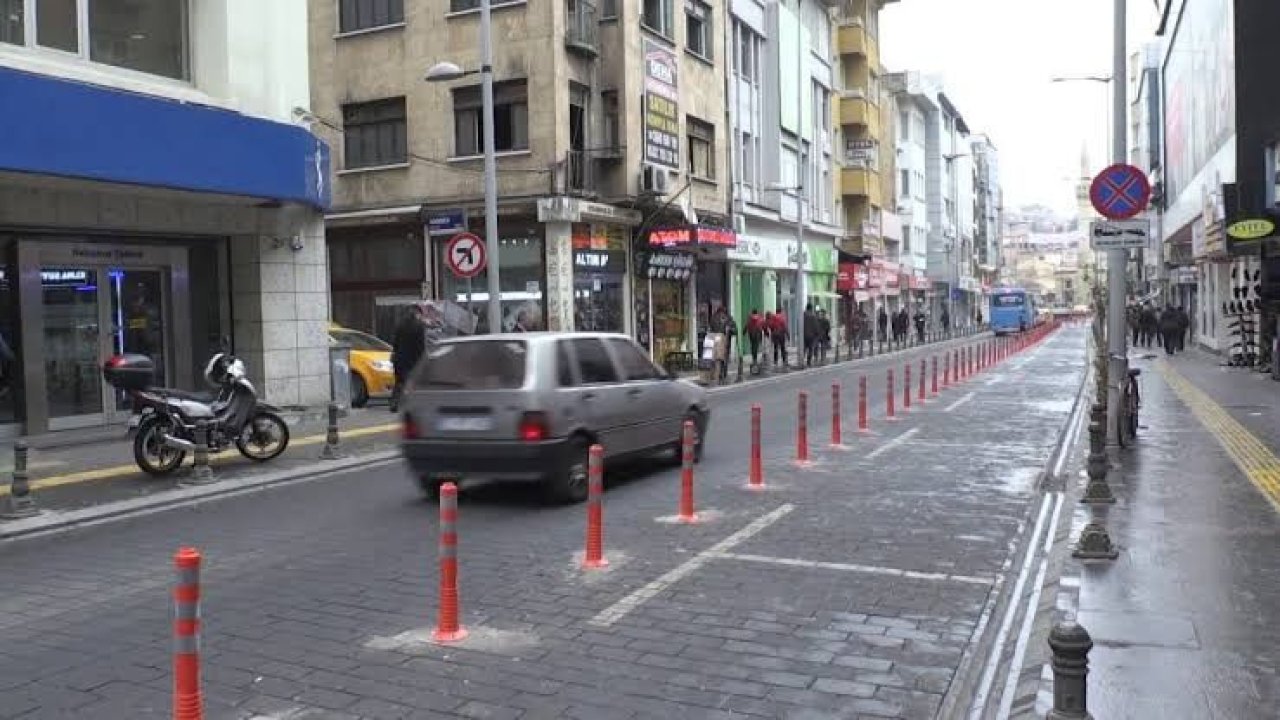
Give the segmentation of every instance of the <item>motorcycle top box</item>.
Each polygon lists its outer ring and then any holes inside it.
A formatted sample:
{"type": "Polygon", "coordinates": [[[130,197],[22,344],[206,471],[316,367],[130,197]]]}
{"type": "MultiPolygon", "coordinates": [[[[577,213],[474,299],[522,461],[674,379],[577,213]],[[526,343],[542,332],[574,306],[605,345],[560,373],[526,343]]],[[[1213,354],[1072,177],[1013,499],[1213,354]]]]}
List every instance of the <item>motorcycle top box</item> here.
{"type": "Polygon", "coordinates": [[[147,389],[154,383],[156,373],[154,361],[148,356],[136,354],[115,355],[103,364],[104,379],[112,386],[122,390],[131,391],[139,391],[147,389]]]}

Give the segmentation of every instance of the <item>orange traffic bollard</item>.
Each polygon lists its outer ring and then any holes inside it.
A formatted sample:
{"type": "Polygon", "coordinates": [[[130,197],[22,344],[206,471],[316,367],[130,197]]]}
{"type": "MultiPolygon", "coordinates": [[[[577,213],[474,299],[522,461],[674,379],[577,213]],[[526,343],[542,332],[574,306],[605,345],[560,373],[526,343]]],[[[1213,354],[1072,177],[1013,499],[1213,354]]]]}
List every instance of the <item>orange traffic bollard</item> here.
{"type": "Polygon", "coordinates": [[[918,387],[918,395],[917,399],[919,404],[926,404],[926,386],[927,360],[921,358],[918,387]]]}
{"type": "Polygon", "coordinates": [[[692,421],[686,420],[683,425],[682,436],[682,463],[680,509],[678,518],[681,523],[697,523],[698,518],[694,510],[694,469],[695,437],[696,429],[692,421]]]}
{"type": "Polygon", "coordinates": [[[439,565],[440,583],[437,625],[432,637],[436,643],[450,643],[460,641],[466,637],[467,631],[461,627],[459,619],[458,566],[457,550],[458,546],[457,524],[458,512],[458,488],[454,482],[446,482],[441,486],[439,496],[439,565]]]}
{"type": "Polygon", "coordinates": [[[935,354],[932,358],[932,365],[931,394],[933,397],[937,397],[939,393],[938,368],[938,359],[935,354]]]}
{"type": "Polygon", "coordinates": [[[173,591],[174,610],[173,641],[173,669],[174,673],[173,720],[201,720],[203,716],[199,650],[200,640],[200,572],[202,559],[199,550],[185,547],[178,550],[174,557],[176,581],[173,591]]]}
{"type": "Polygon", "coordinates": [[[750,455],[749,488],[757,490],[763,489],[764,485],[762,462],[761,435],[761,406],[753,405],[751,409],[751,440],[750,455]]]}
{"type": "Polygon", "coordinates": [[[830,442],[832,447],[840,447],[843,445],[842,441],[841,398],[841,387],[839,383],[833,383],[831,391],[832,407],[831,437],[830,442]]]}
{"type": "Polygon", "coordinates": [[[904,412],[908,412],[911,407],[912,397],[911,374],[911,362],[907,361],[904,365],[903,402],[903,408],[904,412]]]}
{"type": "Polygon", "coordinates": [[[809,464],[809,450],[807,426],[807,418],[808,396],[806,392],[801,391],[798,396],[796,462],[803,465],[809,464]]]}
{"type": "Polygon", "coordinates": [[[594,444],[589,448],[587,527],[583,567],[590,569],[602,568],[609,564],[603,553],[603,461],[604,453],[602,445],[594,444]]]}
{"type": "Polygon", "coordinates": [[[894,372],[891,367],[887,372],[887,394],[886,398],[887,410],[886,422],[896,422],[895,409],[895,393],[894,372]]]}
{"type": "Polygon", "coordinates": [[[859,434],[865,434],[869,433],[868,411],[867,400],[867,379],[864,374],[859,380],[858,430],[859,434]]]}

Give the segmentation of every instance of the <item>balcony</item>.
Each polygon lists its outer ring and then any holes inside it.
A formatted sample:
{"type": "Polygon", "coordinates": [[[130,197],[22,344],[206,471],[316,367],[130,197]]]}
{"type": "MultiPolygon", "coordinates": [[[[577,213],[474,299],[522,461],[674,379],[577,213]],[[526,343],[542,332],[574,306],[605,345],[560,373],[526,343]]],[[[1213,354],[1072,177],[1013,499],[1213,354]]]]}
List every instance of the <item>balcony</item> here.
{"type": "Polygon", "coordinates": [[[584,0],[566,0],[566,21],[565,39],[566,47],[570,50],[592,58],[598,57],[598,12],[595,5],[584,0]]]}
{"type": "Polygon", "coordinates": [[[843,56],[860,56],[866,58],[872,62],[878,61],[878,45],[876,40],[862,25],[860,20],[850,23],[838,23],[836,33],[836,48],[838,53],[843,56]]]}
{"type": "Polygon", "coordinates": [[[841,170],[841,195],[846,196],[857,196],[869,198],[875,204],[879,204],[881,197],[881,182],[878,172],[868,168],[846,167],[841,170]]]}
{"type": "Polygon", "coordinates": [[[880,112],[878,106],[867,99],[862,91],[858,90],[842,91],[840,101],[840,124],[846,126],[861,126],[867,129],[866,135],[871,139],[878,139],[880,135],[880,112]]]}
{"type": "Polygon", "coordinates": [[[864,221],[859,226],[850,226],[851,233],[839,239],[839,248],[844,252],[855,255],[865,255],[881,257],[885,255],[885,243],[880,234],[880,229],[876,224],[864,221]]]}
{"type": "Polygon", "coordinates": [[[571,150],[566,152],[563,175],[564,188],[565,194],[580,196],[594,196],[596,192],[592,161],[592,157],[587,151],[579,150],[571,150]]]}

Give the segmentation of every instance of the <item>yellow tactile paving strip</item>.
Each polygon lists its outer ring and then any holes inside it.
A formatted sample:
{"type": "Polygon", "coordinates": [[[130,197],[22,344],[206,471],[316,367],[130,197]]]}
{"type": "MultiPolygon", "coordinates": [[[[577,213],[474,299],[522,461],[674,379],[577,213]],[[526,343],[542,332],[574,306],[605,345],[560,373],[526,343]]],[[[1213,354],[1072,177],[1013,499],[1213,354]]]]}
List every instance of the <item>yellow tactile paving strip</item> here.
{"type": "Polygon", "coordinates": [[[1163,360],[1156,364],[1157,370],[1178,396],[1188,407],[1204,427],[1215,437],[1242,472],[1270,503],[1276,511],[1280,513],[1280,460],[1267,445],[1205,393],[1178,373],[1163,360]]]}

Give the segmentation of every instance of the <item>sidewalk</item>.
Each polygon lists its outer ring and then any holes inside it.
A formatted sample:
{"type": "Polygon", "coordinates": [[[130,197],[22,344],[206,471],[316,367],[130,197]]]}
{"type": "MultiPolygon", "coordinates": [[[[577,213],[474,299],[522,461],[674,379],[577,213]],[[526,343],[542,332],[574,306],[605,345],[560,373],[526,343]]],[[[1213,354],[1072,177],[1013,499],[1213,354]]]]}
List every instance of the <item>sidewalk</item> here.
{"type": "MultiPolygon", "coordinates": [[[[1280,385],[1257,373],[1218,366],[1219,359],[1197,351],[1172,357],[1135,356],[1133,366],[1141,368],[1142,421],[1137,448],[1121,451],[1107,479],[1119,502],[1093,510],[1081,505],[1072,519],[1072,540],[1089,520],[1103,521],[1120,553],[1118,560],[1085,563],[1067,558],[1054,619],[1073,615],[1092,636],[1094,648],[1089,657],[1089,711],[1097,718],[1275,718],[1280,707],[1280,553],[1280,385]]],[[[1033,717],[1043,717],[1052,705],[1052,686],[1045,666],[1033,717]]]]}

